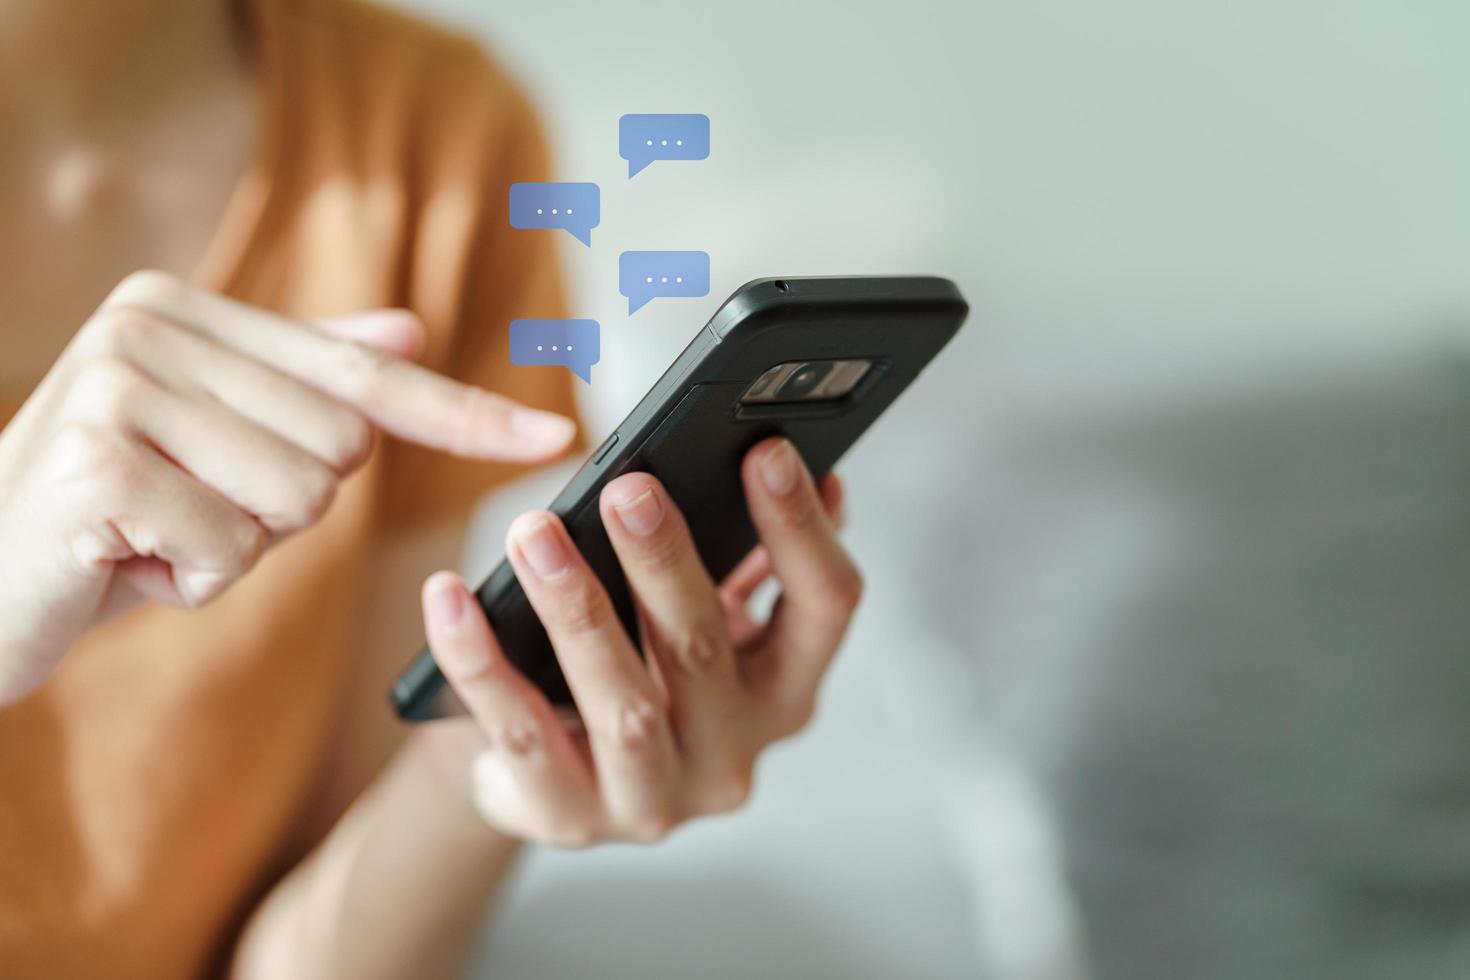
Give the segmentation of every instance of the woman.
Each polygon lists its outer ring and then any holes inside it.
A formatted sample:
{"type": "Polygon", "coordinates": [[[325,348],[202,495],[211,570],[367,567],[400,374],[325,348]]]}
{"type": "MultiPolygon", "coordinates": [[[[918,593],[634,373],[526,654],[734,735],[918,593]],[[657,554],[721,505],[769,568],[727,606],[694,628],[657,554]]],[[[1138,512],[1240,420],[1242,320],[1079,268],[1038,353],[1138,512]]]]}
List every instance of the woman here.
{"type": "Polygon", "coordinates": [[[507,662],[462,581],[447,571],[473,500],[523,466],[564,452],[574,439],[566,371],[509,366],[502,333],[514,317],[564,315],[550,234],[510,231],[503,206],[509,182],[546,178],[545,151],[526,101],[471,45],[381,10],[337,0],[110,0],[0,0],[0,340],[0,705],[0,976],[426,977],[453,973],[522,840],[565,846],[658,838],[681,821],[741,804],[757,752],[806,724],[820,680],[856,605],[860,579],[833,534],[836,482],[817,490],[789,444],[774,439],[751,450],[742,475],[764,546],[717,589],[693,553],[682,518],[651,476],[627,475],[606,488],[602,515],[643,608],[645,665],[554,515],[530,512],[512,524],[506,551],[554,642],[587,729],[573,733],[507,662]],[[472,718],[403,731],[382,704],[387,681],[424,633],[472,718]],[[769,624],[745,618],[745,598],[772,573],[784,596],[769,624]]]}

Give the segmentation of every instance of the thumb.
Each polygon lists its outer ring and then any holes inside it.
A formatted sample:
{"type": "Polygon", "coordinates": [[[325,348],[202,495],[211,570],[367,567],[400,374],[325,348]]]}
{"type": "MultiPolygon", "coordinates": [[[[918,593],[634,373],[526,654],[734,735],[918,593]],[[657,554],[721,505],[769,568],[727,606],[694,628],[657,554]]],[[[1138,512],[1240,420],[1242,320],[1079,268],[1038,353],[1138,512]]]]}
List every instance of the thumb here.
{"type": "Polygon", "coordinates": [[[426,339],[426,331],[420,319],[410,310],[392,308],[369,310],[348,314],[318,318],[312,321],[319,327],[334,336],[366,345],[406,360],[415,360],[422,354],[426,339]]]}

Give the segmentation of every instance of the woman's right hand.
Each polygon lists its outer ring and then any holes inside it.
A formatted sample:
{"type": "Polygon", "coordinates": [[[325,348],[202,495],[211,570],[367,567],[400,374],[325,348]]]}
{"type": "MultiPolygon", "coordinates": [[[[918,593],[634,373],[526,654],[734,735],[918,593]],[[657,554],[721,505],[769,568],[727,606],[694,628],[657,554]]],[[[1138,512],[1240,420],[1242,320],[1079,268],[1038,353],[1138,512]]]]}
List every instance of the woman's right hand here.
{"type": "Polygon", "coordinates": [[[251,568],[272,544],[321,520],[342,480],[368,459],[377,427],[398,437],[460,456],[529,462],[549,458],[566,447],[574,431],[571,421],[456,382],[410,363],[424,343],[423,327],[406,311],[378,311],[308,324],[198,290],[165,273],[140,272],[126,278],[84,325],[0,439],[0,706],[33,690],[88,627],[144,596],[186,609],[207,604],[251,568]]]}

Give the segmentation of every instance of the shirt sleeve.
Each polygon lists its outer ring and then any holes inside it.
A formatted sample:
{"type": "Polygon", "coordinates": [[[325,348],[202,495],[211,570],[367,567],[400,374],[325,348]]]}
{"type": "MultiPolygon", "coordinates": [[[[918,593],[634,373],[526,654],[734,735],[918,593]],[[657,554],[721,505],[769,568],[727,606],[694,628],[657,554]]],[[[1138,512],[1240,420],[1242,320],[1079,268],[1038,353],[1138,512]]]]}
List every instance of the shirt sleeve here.
{"type": "MultiPolygon", "coordinates": [[[[544,133],[529,102],[512,83],[477,55],[469,70],[448,77],[449,102],[470,103],[470,115],[485,122],[479,127],[463,125],[464,109],[425,124],[426,132],[440,132],[423,165],[435,186],[424,190],[417,243],[407,265],[409,305],[424,318],[431,336],[425,362],[451,377],[504,395],[527,405],[576,417],[573,374],[562,367],[510,365],[508,341],[510,321],[522,318],[562,318],[568,316],[565,291],[556,253],[558,231],[511,229],[507,196],[512,182],[550,180],[551,168],[544,133]]],[[[386,525],[400,527],[445,520],[469,511],[489,490],[526,472],[525,465],[464,460],[391,440],[384,447],[383,515],[386,525]]],[[[580,434],[570,453],[584,448],[580,434]]]]}

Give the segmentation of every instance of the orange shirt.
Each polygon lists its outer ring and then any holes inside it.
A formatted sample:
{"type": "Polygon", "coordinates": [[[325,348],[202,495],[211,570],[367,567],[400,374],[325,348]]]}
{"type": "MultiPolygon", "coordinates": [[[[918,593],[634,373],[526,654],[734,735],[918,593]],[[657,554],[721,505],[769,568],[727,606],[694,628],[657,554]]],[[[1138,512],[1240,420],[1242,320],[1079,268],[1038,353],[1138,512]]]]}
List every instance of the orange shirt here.
{"type": "MultiPolygon", "coordinates": [[[[510,466],[463,462],[388,441],[345,487],[323,524],[279,547],[219,601],[196,614],[148,606],[85,637],[43,689],[0,715],[0,977],[135,976],[157,980],[198,975],[210,968],[253,904],[300,853],[303,817],[332,745],[348,722],[345,694],[364,617],[360,562],[375,541],[400,528],[464,512],[485,490],[514,473],[510,466]]],[[[509,365],[506,332],[513,318],[565,316],[550,232],[512,231],[505,211],[509,183],[547,178],[546,155],[532,112],[513,84],[469,43],[383,10],[334,0],[256,0],[247,7],[260,96],[262,140],[202,267],[200,285],[302,318],[386,305],[412,308],[426,320],[431,336],[425,364],[541,408],[572,413],[567,371],[509,365]]],[[[0,405],[0,423],[18,407],[13,396],[0,405]]]]}

